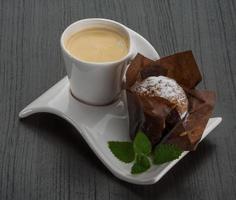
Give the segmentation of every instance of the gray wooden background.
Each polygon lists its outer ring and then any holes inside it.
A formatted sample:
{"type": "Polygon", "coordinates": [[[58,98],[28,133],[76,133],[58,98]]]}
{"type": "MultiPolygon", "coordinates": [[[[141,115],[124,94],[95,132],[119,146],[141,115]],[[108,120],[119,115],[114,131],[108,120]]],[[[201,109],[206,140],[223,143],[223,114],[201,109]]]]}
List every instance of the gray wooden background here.
{"type": "Polygon", "coordinates": [[[236,0],[230,0],[112,0],[7,0],[0,0],[0,200],[34,200],[38,199],[47,200],[78,199],[92,200],[161,199],[185,199],[189,200],[214,199],[236,199],[236,109],[236,0]],[[60,52],[59,43],[60,34],[71,23],[79,19],[90,17],[101,17],[113,19],[123,23],[141,34],[151,42],[161,56],[188,49],[193,51],[204,77],[201,87],[217,91],[218,98],[214,116],[223,116],[223,122],[199,147],[196,152],[191,153],[172,169],[159,183],[149,186],[137,186],[120,181],[111,174],[96,157],[72,126],[57,117],[47,114],[40,114],[21,121],[17,118],[19,111],[60,79],[65,76],[65,72],[60,52]]]}

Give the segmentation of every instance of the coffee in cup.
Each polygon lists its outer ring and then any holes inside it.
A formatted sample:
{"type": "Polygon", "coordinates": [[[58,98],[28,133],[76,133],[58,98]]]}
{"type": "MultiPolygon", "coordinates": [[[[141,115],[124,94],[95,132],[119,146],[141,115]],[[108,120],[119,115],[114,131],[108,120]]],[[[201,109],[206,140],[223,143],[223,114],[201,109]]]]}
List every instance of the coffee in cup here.
{"type": "Polygon", "coordinates": [[[111,62],[116,61],[121,59],[128,54],[129,48],[129,42],[127,36],[118,32],[118,31],[106,28],[95,27],[93,28],[89,28],[78,32],[73,34],[66,42],[65,46],[67,49],[75,58],[89,62],[94,62],[98,63],[105,62],[111,62]]]}

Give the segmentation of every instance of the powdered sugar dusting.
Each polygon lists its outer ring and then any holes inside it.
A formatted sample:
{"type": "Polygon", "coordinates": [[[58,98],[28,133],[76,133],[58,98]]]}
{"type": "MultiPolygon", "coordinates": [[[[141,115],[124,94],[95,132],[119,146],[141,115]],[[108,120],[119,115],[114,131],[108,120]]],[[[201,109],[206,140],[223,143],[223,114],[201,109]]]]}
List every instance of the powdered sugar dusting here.
{"type": "Polygon", "coordinates": [[[188,101],[185,93],[183,89],[178,85],[176,81],[167,77],[161,76],[155,77],[157,76],[150,76],[143,81],[141,82],[136,82],[132,88],[132,90],[140,95],[157,96],[164,98],[169,101],[177,105],[177,109],[181,115],[185,113],[186,113],[188,106],[188,101]]]}

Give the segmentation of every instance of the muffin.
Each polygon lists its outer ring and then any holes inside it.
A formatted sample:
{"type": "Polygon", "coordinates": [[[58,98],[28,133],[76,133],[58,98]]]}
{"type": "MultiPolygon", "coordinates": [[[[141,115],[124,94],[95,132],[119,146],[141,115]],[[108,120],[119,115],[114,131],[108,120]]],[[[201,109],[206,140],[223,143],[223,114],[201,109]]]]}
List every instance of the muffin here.
{"type": "Polygon", "coordinates": [[[174,80],[170,78],[163,76],[151,76],[141,81],[143,82],[137,82],[132,86],[131,90],[135,93],[140,96],[146,96],[155,97],[155,96],[163,98],[175,105],[175,107],[179,114],[181,118],[184,118],[188,110],[188,99],[184,91],[180,85],[174,80]]]}

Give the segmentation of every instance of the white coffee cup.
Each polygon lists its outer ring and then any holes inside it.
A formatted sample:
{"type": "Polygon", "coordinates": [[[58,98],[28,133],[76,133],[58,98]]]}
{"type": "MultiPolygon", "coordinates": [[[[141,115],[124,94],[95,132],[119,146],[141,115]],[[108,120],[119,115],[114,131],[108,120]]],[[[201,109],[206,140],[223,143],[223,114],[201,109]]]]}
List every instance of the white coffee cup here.
{"type": "Polygon", "coordinates": [[[71,92],[74,97],[83,102],[94,105],[105,105],[110,103],[116,100],[120,95],[122,86],[122,82],[125,70],[127,65],[132,57],[136,54],[135,51],[134,44],[132,43],[132,39],[129,32],[125,26],[119,23],[112,20],[97,18],[88,18],[90,19],[85,19],[75,22],[66,28],[61,37],[60,42],[65,64],[66,69],[70,83],[71,92]],[[129,51],[127,55],[118,61],[101,63],[87,62],[74,57],[65,47],[65,42],[75,33],[88,28],[92,28],[93,27],[102,27],[114,29],[127,37],[129,42],[129,51]]]}

